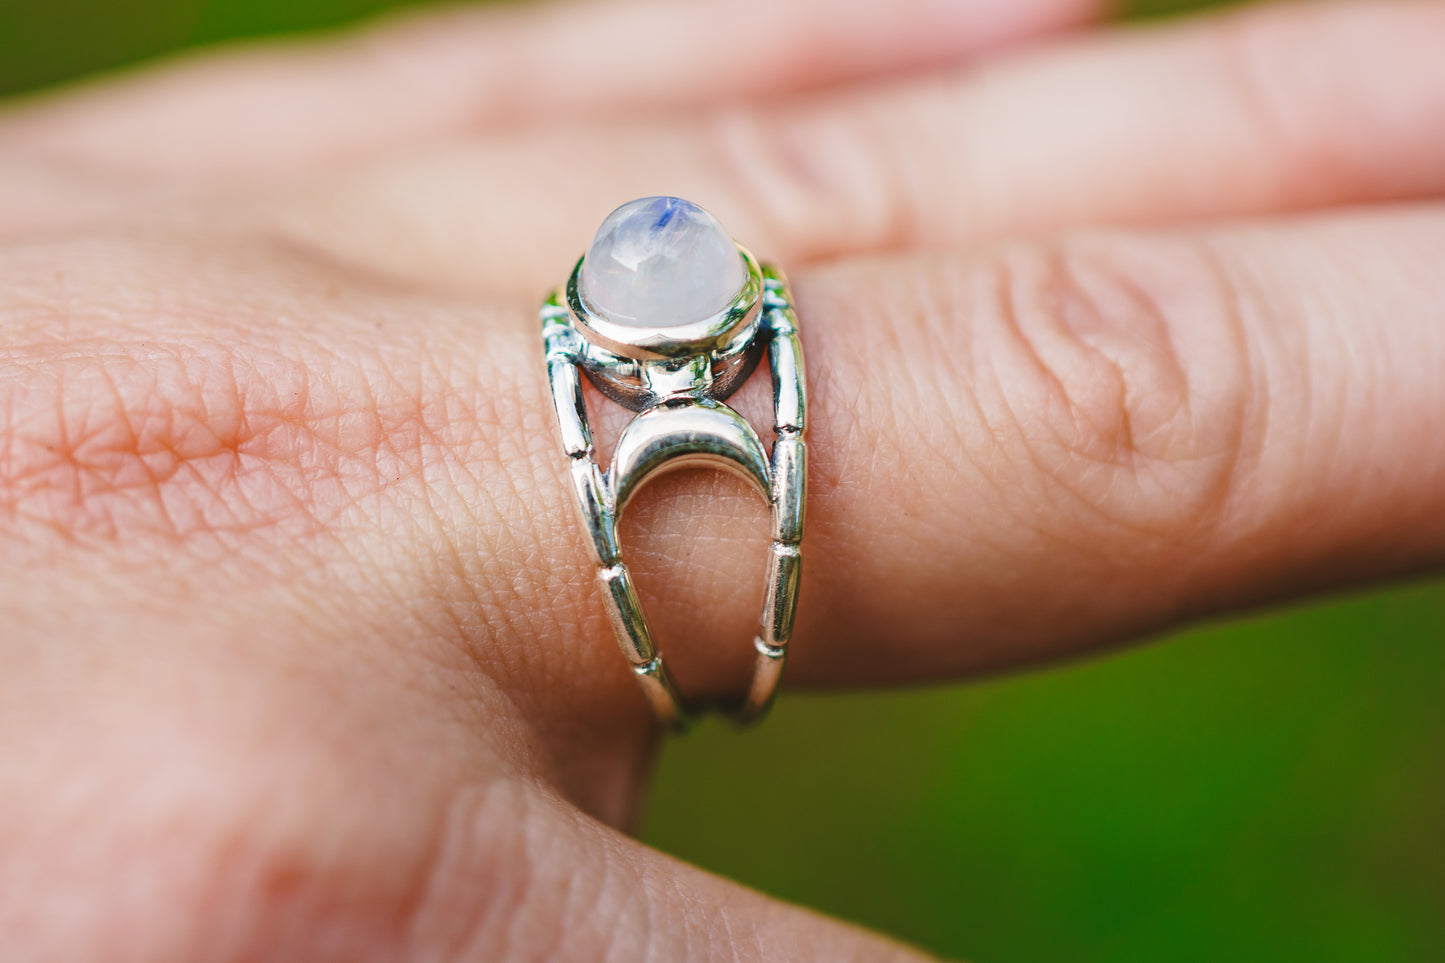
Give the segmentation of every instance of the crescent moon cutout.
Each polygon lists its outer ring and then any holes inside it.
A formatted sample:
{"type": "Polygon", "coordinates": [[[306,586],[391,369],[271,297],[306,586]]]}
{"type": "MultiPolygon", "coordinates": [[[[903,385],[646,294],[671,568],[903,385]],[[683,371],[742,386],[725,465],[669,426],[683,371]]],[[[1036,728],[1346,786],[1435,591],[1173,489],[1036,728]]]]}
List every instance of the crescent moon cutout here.
{"type": "Polygon", "coordinates": [[[757,433],[743,417],[724,403],[704,399],[647,410],[635,417],[622,432],[615,448],[610,478],[617,518],[630,500],[650,479],[670,471],[691,468],[711,468],[732,473],[752,482],[767,503],[771,503],[771,483],[767,456],[757,433]]]}

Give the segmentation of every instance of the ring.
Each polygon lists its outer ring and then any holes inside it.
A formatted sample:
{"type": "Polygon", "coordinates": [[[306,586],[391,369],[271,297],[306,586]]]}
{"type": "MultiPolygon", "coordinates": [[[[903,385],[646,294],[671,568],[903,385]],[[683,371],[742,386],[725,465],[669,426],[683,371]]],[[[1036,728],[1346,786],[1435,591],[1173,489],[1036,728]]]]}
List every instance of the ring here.
{"type": "Polygon", "coordinates": [[[654,641],[617,539],[617,521],[634,495],[651,479],[669,470],[702,467],[732,472],[751,482],[771,507],[772,533],[752,683],[741,701],[725,710],[740,722],[754,722],[765,714],[776,696],[792,631],[800,578],[806,478],[806,400],[803,357],[788,283],[780,270],[757,262],[706,210],[676,197],[647,197],[625,204],[606,218],[564,288],[551,293],[540,313],[551,396],[575,494],[575,502],[617,640],[655,713],[673,730],[685,726],[695,713],[679,692],[654,641]],[[620,433],[608,471],[598,468],[582,387],[584,374],[605,397],[638,413],[620,433]],[[771,372],[775,437],[770,455],[750,423],[725,403],[767,355],[771,372]]]}

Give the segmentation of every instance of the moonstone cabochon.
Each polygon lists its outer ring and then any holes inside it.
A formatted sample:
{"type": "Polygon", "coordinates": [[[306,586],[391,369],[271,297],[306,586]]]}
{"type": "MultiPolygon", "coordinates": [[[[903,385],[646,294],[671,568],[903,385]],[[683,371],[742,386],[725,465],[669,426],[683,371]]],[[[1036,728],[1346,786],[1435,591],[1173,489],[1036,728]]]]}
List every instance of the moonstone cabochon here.
{"type": "Polygon", "coordinates": [[[578,290],[591,309],[619,325],[643,328],[668,328],[702,320],[725,310],[740,292],[747,278],[745,265],[732,239],[715,218],[696,204],[677,197],[657,196],[638,199],[621,206],[604,220],[585,255],[578,290]]]}

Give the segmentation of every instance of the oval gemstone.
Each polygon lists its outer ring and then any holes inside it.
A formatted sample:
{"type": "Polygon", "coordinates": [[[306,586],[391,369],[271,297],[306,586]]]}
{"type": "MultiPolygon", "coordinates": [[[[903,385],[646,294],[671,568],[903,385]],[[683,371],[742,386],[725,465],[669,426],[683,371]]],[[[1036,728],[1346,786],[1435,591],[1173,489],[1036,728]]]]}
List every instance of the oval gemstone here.
{"type": "Polygon", "coordinates": [[[579,282],[581,294],[590,308],[609,320],[626,326],[666,328],[701,320],[724,310],[742,290],[747,273],[733,240],[714,217],[699,206],[681,198],[658,196],[635,200],[618,208],[605,219],[586,253],[579,282]]]}

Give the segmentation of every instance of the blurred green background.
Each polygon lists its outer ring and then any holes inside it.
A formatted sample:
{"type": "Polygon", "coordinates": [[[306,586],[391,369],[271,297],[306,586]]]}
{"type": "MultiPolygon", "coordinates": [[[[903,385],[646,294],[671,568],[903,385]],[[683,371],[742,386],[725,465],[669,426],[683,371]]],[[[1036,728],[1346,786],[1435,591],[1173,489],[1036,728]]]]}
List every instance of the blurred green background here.
{"type": "MultiPolygon", "coordinates": [[[[1434,583],[1198,632],[1081,666],[932,692],[840,697],[788,696],[765,728],[742,736],[715,725],[669,747],[644,835],[665,850],[780,896],[875,926],[947,955],[983,961],[1282,961],[1395,963],[1445,959],[1445,587],[1434,583]]],[[[395,4],[383,0],[0,0],[0,94],[26,90],[199,43],[342,23],[395,4]]],[[[1158,15],[1207,4],[1135,1],[1129,16],[1158,15]]]]}

